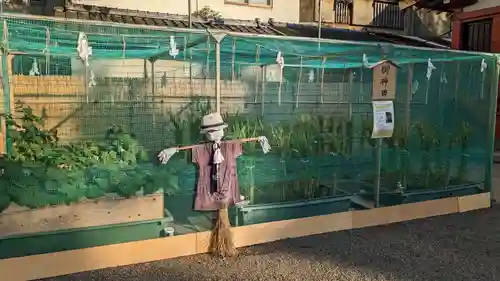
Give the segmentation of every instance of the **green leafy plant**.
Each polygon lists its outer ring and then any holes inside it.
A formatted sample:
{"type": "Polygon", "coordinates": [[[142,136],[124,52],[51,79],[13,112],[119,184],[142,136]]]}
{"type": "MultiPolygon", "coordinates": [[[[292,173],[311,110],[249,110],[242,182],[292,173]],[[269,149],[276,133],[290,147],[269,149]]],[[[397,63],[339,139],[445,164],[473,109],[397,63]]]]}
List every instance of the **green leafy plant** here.
{"type": "Polygon", "coordinates": [[[5,116],[8,131],[7,135],[12,143],[12,151],[0,161],[0,182],[6,190],[0,188],[0,209],[5,207],[5,201],[13,201],[19,205],[35,208],[51,205],[66,204],[77,202],[83,198],[91,199],[101,197],[107,193],[116,193],[121,196],[128,197],[135,195],[141,191],[145,194],[153,193],[163,188],[168,195],[174,193],[179,189],[177,171],[170,167],[157,167],[147,162],[149,155],[134,136],[123,131],[121,127],[112,124],[101,142],[89,141],[82,141],[66,144],[60,144],[56,130],[44,128],[46,116],[36,116],[30,107],[17,103],[15,114],[5,116]]]}
{"type": "Polygon", "coordinates": [[[383,141],[388,149],[389,158],[387,156],[387,161],[384,166],[384,185],[390,188],[399,189],[401,186],[406,187],[407,181],[407,175],[409,172],[409,167],[410,163],[408,155],[408,138],[406,130],[403,126],[397,126],[394,130],[393,135],[389,138],[384,138],[383,141]]]}
{"type": "MultiPolygon", "coordinates": [[[[174,143],[170,144],[177,146],[197,144],[201,141],[203,136],[200,133],[200,129],[202,117],[211,112],[211,106],[209,102],[202,99],[193,99],[189,105],[185,110],[177,114],[169,113],[169,119],[174,138],[174,143]]],[[[189,150],[179,152],[180,157],[189,162],[190,154],[189,150]]]]}
{"type": "Polygon", "coordinates": [[[363,119],[362,122],[361,137],[360,142],[361,150],[365,150],[366,146],[373,148],[376,146],[376,141],[370,136],[372,136],[373,126],[373,121],[369,119],[363,119]]]}
{"type": "MultiPolygon", "coordinates": [[[[227,139],[241,139],[260,136],[264,133],[265,127],[261,119],[257,118],[252,119],[248,117],[244,117],[237,113],[233,114],[225,114],[223,118],[229,125],[227,139]]],[[[244,175],[243,180],[239,182],[242,184],[243,190],[247,190],[247,194],[249,197],[250,202],[254,203],[255,199],[256,184],[255,186],[255,173],[256,163],[255,154],[259,149],[260,145],[256,142],[247,142],[243,144],[243,150],[244,154],[242,160],[243,167],[239,168],[246,173],[239,173],[244,175]]]]}
{"type": "Polygon", "coordinates": [[[206,20],[207,20],[210,18],[212,18],[216,20],[221,19],[222,17],[220,13],[214,10],[209,6],[204,6],[203,8],[192,13],[193,16],[201,17],[202,18],[206,20]]]}
{"type": "MultiPolygon", "coordinates": [[[[270,128],[271,134],[271,141],[274,145],[273,149],[279,154],[280,164],[280,178],[288,179],[289,175],[287,169],[287,161],[291,156],[292,151],[291,146],[292,129],[289,124],[272,124],[270,128]]],[[[279,187],[281,191],[281,200],[284,201],[287,199],[287,185],[282,183],[279,187]]]]}
{"type": "Polygon", "coordinates": [[[471,133],[470,127],[468,123],[464,121],[459,124],[458,132],[455,141],[457,145],[459,145],[461,152],[460,162],[458,170],[458,181],[462,183],[467,181],[467,167],[468,166],[467,159],[467,150],[469,146],[469,140],[471,133]]]}

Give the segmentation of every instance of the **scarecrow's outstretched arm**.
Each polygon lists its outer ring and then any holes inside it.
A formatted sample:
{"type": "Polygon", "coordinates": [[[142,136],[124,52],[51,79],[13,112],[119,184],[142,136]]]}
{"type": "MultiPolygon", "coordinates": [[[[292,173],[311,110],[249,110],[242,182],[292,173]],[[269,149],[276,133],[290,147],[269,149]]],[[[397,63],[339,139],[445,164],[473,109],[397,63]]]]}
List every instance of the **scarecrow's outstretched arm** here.
{"type": "Polygon", "coordinates": [[[240,139],[229,141],[230,142],[248,142],[257,141],[259,142],[264,153],[265,154],[266,154],[271,150],[271,146],[269,144],[268,139],[264,136],[259,136],[261,137],[256,137],[250,138],[240,139]]]}
{"type": "MultiPolygon", "coordinates": [[[[158,155],[159,160],[162,164],[166,164],[171,157],[176,153],[179,151],[184,150],[192,149],[200,145],[205,145],[203,144],[195,144],[197,145],[193,145],[178,147],[174,147],[165,149],[161,151],[158,155]]],[[[268,153],[269,152],[271,148],[266,137],[262,136],[258,137],[240,139],[224,141],[224,142],[235,143],[242,143],[246,142],[259,141],[264,153],[268,153]]]]}
{"type": "Polygon", "coordinates": [[[253,137],[251,138],[247,138],[231,140],[224,141],[224,142],[235,143],[242,143],[255,141],[259,141],[259,138],[261,137],[253,137]]]}
{"type": "Polygon", "coordinates": [[[162,164],[166,164],[172,156],[181,150],[186,150],[194,148],[200,145],[199,143],[198,145],[194,145],[179,147],[175,147],[167,148],[163,150],[157,155],[159,157],[158,158],[162,164]]]}

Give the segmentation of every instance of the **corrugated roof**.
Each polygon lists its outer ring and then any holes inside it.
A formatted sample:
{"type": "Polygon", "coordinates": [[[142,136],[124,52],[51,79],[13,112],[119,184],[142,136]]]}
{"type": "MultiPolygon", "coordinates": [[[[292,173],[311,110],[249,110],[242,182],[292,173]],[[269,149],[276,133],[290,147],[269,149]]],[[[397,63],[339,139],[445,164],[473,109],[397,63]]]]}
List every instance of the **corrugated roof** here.
{"type": "MultiPolygon", "coordinates": [[[[370,42],[382,42],[419,47],[436,48],[446,49],[450,47],[445,40],[436,41],[426,40],[419,38],[406,36],[385,32],[365,31],[351,30],[327,27],[323,27],[321,34],[322,38],[327,39],[370,42]]],[[[285,24],[280,26],[278,25],[274,26],[274,28],[286,34],[286,35],[317,38],[318,34],[318,29],[317,25],[291,24],[285,24]]]]}
{"type": "MultiPolygon", "coordinates": [[[[122,9],[114,9],[83,5],[68,5],[64,7],[55,7],[55,16],[71,19],[106,21],[117,23],[160,26],[179,28],[188,28],[189,24],[186,16],[175,15],[138,11],[122,9]]],[[[192,23],[192,28],[203,29],[225,30],[233,32],[272,35],[284,35],[279,31],[266,24],[258,24],[250,22],[240,23],[223,20],[209,20],[203,21],[199,19],[195,18],[192,23]]]]}
{"type": "MultiPolygon", "coordinates": [[[[62,17],[70,19],[93,20],[108,22],[144,25],[161,26],[177,28],[188,28],[188,23],[187,16],[183,15],[168,14],[124,9],[120,9],[83,5],[69,4],[63,7],[55,7],[55,17],[62,17]]],[[[224,30],[234,32],[269,35],[290,36],[306,37],[317,38],[318,30],[316,25],[282,23],[258,23],[250,21],[227,20],[223,19],[217,20],[202,20],[198,18],[193,18],[192,27],[198,29],[203,29],[224,30]]],[[[322,27],[322,38],[339,40],[358,41],[384,42],[405,45],[434,48],[448,48],[447,44],[420,39],[416,39],[391,33],[370,31],[358,31],[335,28],[322,27]]]]}
{"type": "Polygon", "coordinates": [[[414,5],[419,8],[423,8],[428,9],[440,11],[452,11],[470,6],[480,1],[478,0],[451,0],[446,2],[442,0],[417,0],[414,5]]]}

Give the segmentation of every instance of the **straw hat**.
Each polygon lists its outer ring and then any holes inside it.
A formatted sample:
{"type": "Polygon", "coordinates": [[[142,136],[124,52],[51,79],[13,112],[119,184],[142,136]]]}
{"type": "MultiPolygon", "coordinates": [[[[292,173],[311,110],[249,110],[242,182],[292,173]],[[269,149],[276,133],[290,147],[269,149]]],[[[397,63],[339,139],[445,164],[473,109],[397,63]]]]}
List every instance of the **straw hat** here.
{"type": "Polygon", "coordinates": [[[203,117],[201,123],[200,129],[201,129],[200,133],[204,134],[210,131],[215,131],[224,129],[228,127],[228,126],[224,121],[222,117],[219,113],[211,113],[204,116],[203,117]]]}

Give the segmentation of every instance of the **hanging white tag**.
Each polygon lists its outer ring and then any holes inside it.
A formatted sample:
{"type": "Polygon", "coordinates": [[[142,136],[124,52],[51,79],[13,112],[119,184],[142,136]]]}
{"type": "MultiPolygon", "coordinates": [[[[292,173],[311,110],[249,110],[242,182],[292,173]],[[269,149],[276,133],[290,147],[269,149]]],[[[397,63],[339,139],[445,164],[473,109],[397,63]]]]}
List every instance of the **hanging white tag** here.
{"type": "Polygon", "coordinates": [[[366,68],[370,68],[370,67],[367,56],[366,54],[363,54],[363,66],[366,68]]]}
{"type": "Polygon", "coordinates": [[[84,62],[86,66],[90,66],[88,61],[90,56],[92,56],[92,47],[89,46],[89,44],[87,36],[82,32],[80,32],[78,38],[78,42],[77,49],[78,55],[83,62],[84,62]]]}
{"type": "Polygon", "coordinates": [[[174,36],[170,36],[170,42],[169,55],[173,57],[174,59],[179,53],[179,49],[178,51],[177,45],[175,41],[175,37],[174,36]]]}
{"type": "Polygon", "coordinates": [[[29,76],[33,76],[40,75],[39,69],[38,67],[37,60],[38,59],[34,58],[32,63],[32,67],[29,72],[29,76]]]}
{"type": "Polygon", "coordinates": [[[440,79],[440,82],[446,84],[448,83],[447,76],[445,72],[443,72],[440,79]]]}
{"type": "Polygon", "coordinates": [[[89,87],[97,86],[96,85],[94,72],[91,69],[90,71],[89,84],[88,83],[89,87]]]}
{"type": "Polygon", "coordinates": [[[483,73],[487,68],[487,62],[486,64],[485,59],[482,59],[481,64],[481,73],[483,73]]]}
{"type": "Polygon", "coordinates": [[[430,79],[432,75],[432,71],[436,69],[436,68],[431,61],[430,57],[428,60],[427,72],[426,76],[427,80],[431,80],[430,79]]]}
{"type": "Polygon", "coordinates": [[[276,62],[283,70],[284,64],[284,59],[280,50],[277,55],[276,62]]]}
{"type": "Polygon", "coordinates": [[[310,83],[314,82],[315,77],[314,72],[312,69],[309,71],[308,80],[309,84],[310,83]]]}
{"type": "Polygon", "coordinates": [[[416,92],[417,92],[419,88],[419,84],[418,80],[415,80],[412,84],[411,89],[412,95],[416,94],[416,92]]]}

